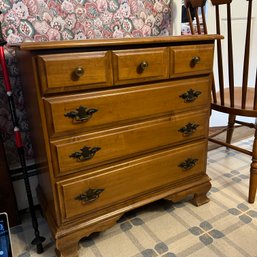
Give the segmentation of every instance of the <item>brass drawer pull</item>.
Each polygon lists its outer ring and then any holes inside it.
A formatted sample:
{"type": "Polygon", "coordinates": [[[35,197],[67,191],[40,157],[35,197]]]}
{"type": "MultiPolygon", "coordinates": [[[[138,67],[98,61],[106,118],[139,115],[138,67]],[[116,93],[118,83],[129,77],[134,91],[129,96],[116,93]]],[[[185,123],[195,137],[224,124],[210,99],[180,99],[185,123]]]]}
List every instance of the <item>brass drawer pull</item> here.
{"type": "Polygon", "coordinates": [[[74,200],[78,200],[83,202],[86,203],[94,201],[99,198],[100,194],[105,190],[103,189],[93,189],[89,188],[88,190],[81,194],[74,198],[76,199],[74,200]]]}
{"type": "Polygon", "coordinates": [[[201,93],[201,91],[198,91],[191,89],[189,90],[185,93],[184,93],[178,97],[182,97],[180,98],[184,99],[185,104],[186,103],[189,103],[195,101],[201,93]]]}
{"type": "Polygon", "coordinates": [[[194,56],[191,60],[191,66],[194,67],[195,65],[200,63],[200,57],[198,56],[194,56]]]}
{"type": "Polygon", "coordinates": [[[180,132],[185,136],[189,136],[193,134],[196,130],[198,126],[199,128],[199,124],[189,123],[187,124],[183,127],[178,130],[180,132]]]}
{"type": "Polygon", "coordinates": [[[79,78],[84,75],[85,72],[83,67],[78,67],[74,70],[74,74],[79,78]]]}
{"type": "Polygon", "coordinates": [[[88,109],[87,107],[81,106],[75,110],[64,114],[64,116],[72,119],[77,122],[79,122],[88,121],[92,116],[96,111],[97,113],[97,109],[93,109],[93,108],[88,109]]]}
{"type": "Polygon", "coordinates": [[[94,157],[95,153],[101,149],[100,147],[94,147],[92,148],[85,146],[81,149],[80,148],[80,152],[75,152],[73,153],[68,157],[73,158],[78,160],[76,161],[80,161],[80,162],[92,159],[94,157]]]}
{"type": "Polygon", "coordinates": [[[138,67],[137,72],[139,73],[143,73],[147,68],[149,66],[147,61],[142,61],[138,67]]]}
{"type": "Polygon", "coordinates": [[[188,170],[194,167],[196,164],[198,160],[199,159],[195,159],[189,158],[185,160],[185,161],[178,165],[178,167],[180,167],[184,170],[188,170]]]}

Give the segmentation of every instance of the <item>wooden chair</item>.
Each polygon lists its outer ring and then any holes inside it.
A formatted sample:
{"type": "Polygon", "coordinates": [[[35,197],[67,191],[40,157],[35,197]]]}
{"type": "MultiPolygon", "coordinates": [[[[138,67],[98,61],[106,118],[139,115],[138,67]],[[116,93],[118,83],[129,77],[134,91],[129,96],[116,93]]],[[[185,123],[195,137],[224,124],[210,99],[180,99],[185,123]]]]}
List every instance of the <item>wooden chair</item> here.
{"type": "Polygon", "coordinates": [[[216,11],[216,24],[217,34],[221,34],[220,25],[220,16],[219,9],[220,5],[226,5],[227,13],[227,26],[228,70],[228,86],[224,85],[223,57],[222,45],[220,39],[217,43],[218,73],[218,84],[217,92],[214,83],[212,90],[212,103],[211,108],[216,111],[228,114],[228,125],[226,129],[227,132],[226,141],[223,142],[214,138],[217,134],[209,138],[209,141],[222,145],[252,156],[252,162],[250,168],[250,178],[248,199],[249,203],[254,203],[255,199],[257,184],[257,124],[253,123],[240,121],[235,118],[238,116],[257,118],[257,77],[255,80],[255,85],[249,86],[248,84],[249,64],[250,52],[251,30],[252,0],[245,0],[245,3],[248,10],[247,15],[247,20],[245,41],[244,58],[242,73],[242,85],[235,85],[234,78],[233,44],[231,18],[231,6],[232,0],[210,0],[215,7],[216,11]],[[239,124],[241,126],[246,126],[255,129],[255,134],[252,151],[240,148],[231,143],[232,136],[235,124],[239,124]]]}
{"type": "Polygon", "coordinates": [[[202,32],[205,34],[207,34],[207,30],[205,13],[204,6],[205,6],[206,0],[185,0],[184,3],[186,10],[189,23],[191,32],[191,34],[195,34],[195,29],[194,28],[193,21],[191,13],[192,9],[193,10],[196,20],[197,31],[196,31],[198,34],[202,34],[202,32]],[[201,12],[202,20],[200,19],[199,10],[200,8],[201,12]],[[203,29],[201,29],[201,24],[203,27],[203,29]]]}

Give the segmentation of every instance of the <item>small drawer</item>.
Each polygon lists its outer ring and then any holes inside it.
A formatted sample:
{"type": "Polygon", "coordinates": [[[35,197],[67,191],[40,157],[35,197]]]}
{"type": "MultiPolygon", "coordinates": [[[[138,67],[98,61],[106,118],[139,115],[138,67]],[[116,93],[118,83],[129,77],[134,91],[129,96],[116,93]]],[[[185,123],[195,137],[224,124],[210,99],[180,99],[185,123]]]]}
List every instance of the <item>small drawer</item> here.
{"type": "Polygon", "coordinates": [[[170,48],[171,57],[170,64],[170,77],[174,77],[191,75],[195,75],[205,73],[209,73],[212,71],[213,63],[213,52],[214,50],[213,45],[196,45],[192,46],[179,46],[170,48]]]}
{"type": "Polygon", "coordinates": [[[82,52],[78,53],[53,54],[47,55],[41,55],[37,57],[38,65],[40,71],[39,73],[41,86],[44,93],[53,92],[63,92],[81,89],[86,89],[98,87],[103,86],[107,86],[112,84],[112,73],[111,68],[110,53],[104,51],[102,52],[91,52],[86,53],[82,52]]]}
{"type": "Polygon", "coordinates": [[[141,49],[127,50],[113,51],[114,78],[114,84],[119,85],[119,84],[134,83],[145,81],[162,80],[168,78],[169,74],[169,48],[150,48],[148,49],[141,49]]]}
{"type": "Polygon", "coordinates": [[[84,94],[64,96],[60,97],[43,98],[46,110],[47,121],[50,136],[62,133],[88,131],[108,126],[117,126],[124,123],[133,122],[151,117],[158,116],[170,113],[174,114],[183,110],[191,110],[200,106],[204,108],[210,105],[210,88],[209,77],[203,77],[201,78],[166,82],[155,84],[151,84],[144,86],[138,86],[120,89],[115,89],[84,94]]]}
{"type": "Polygon", "coordinates": [[[145,152],[159,149],[177,143],[195,139],[201,137],[206,137],[208,130],[208,122],[209,113],[207,109],[200,112],[192,113],[188,113],[184,115],[170,116],[119,128],[85,135],[63,140],[53,141],[51,142],[53,157],[53,162],[56,167],[53,169],[57,172],[56,176],[65,174],[80,170],[87,170],[93,167],[112,162],[125,157],[128,158],[145,152]]]}
{"type": "Polygon", "coordinates": [[[61,209],[61,213],[63,221],[81,215],[89,215],[93,213],[97,215],[98,210],[102,213],[108,213],[108,207],[114,209],[114,205],[122,202],[127,205],[130,198],[135,202],[137,198],[154,190],[155,191],[169,185],[180,182],[205,173],[206,161],[206,142],[197,142],[199,143],[189,144],[182,147],[172,149],[153,154],[126,162],[100,170],[97,170],[92,173],[57,182],[57,187],[61,209]]]}

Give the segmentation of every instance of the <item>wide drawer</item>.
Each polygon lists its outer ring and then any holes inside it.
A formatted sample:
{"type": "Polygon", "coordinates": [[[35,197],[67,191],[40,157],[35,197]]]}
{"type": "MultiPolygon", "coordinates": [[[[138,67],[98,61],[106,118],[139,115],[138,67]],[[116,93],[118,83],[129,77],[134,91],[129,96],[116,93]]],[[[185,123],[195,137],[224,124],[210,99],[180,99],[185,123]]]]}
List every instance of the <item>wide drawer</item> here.
{"type": "Polygon", "coordinates": [[[57,54],[41,55],[37,57],[38,64],[39,68],[40,84],[44,93],[53,92],[65,92],[70,90],[83,89],[88,89],[97,87],[102,86],[107,86],[112,84],[112,73],[111,66],[110,53],[105,51],[99,52],[92,52],[84,53],[86,52],[73,53],[57,54]]]}
{"type": "Polygon", "coordinates": [[[202,142],[183,146],[185,147],[176,148],[154,154],[118,165],[107,168],[102,170],[98,170],[91,174],[91,176],[87,175],[79,176],[75,178],[57,182],[57,187],[61,209],[61,214],[63,219],[69,219],[78,215],[84,215],[99,211],[103,212],[105,208],[109,207],[132,198],[134,203],[138,197],[141,196],[152,190],[156,190],[175,182],[184,181],[184,183],[193,176],[205,172],[206,162],[206,142],[202,142]]]}
{"type": "Polygon", "coordinates": [[[171,55],[170,58],[171,63],[170,68],[170,76],[173,77],[193,75],[206,73],[210,73],[212,71],[213,63],[213,52],[214,50],[213,45],[195,45],[191,46],[183,46],[171,47],[170,50],[171,55]]]}
{"type": "Polygon", "coordinates": [[[73,131],[89,130],[113,124],[116,126],[125,122],[138,120],[167,113],[173,114],[182,110],[191,110],[201,106],[209,106],[210,96],[209,81],[209,77],[203,77],[201,78],[166,82],[143,86],[138,86],[121,89],[116,89],[84,94],[47,98],[43,98],[46,109],[46,113],[49,132],[51,136],[55,134],[73,131]]]}
{"type": "Polygon", "coordinates": [[[169,75],[169,48],[150,48],[148,49],[141,49],[125,50],[113,51],[114,78],[114,84],[118,85],[119,84],[132,83],[145,81],[160,80],[167,79],[169,75]]]}
{"type": "Polygon", "coordinates": [[[83,136],[73,137],[65,140],[53,141],[51,143],[56,175],[60,175],[73,172],[79,170],[85,170],[106,163],[112,162],[117,159],[126,157],[127,158],[137,154],[171,145],[179,142],[183,142],[201,137],[207,137],[209,113],[208,110],[202,110],[201,112],[191,113],[187,113],[186,115],[170,116],[119,128],[95,133],[88,134],[83,136]]]}

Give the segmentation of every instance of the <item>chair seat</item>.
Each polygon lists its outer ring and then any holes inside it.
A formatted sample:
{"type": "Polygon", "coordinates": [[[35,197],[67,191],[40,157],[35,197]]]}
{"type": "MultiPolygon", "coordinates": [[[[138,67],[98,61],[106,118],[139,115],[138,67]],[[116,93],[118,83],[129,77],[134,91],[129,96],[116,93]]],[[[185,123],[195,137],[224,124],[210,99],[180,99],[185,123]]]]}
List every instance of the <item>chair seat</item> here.
{"type": "Polygon", "coordinates": [[[234,90],[234,107],[232,108],[231,109],[230,102],[229,88],[225,88],[224,91],[224,105],[221,105],[220,96],[220,92],[217,92],[217,101],[216,103],[212,102],[212,109],[216,110],[217,111],[221,111],[230,114],[244,116],[253,117],[257,117],[257,110],[254,109],[254,93],[255,89],[250,87],[250,89],[248,86],[247,93],[246,105],[244,109],[241,108],[242,91],[242,87],[235,87],[234,90]]]}

